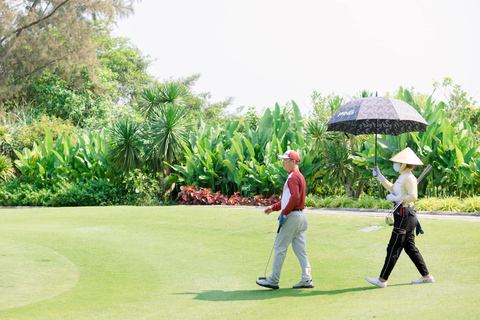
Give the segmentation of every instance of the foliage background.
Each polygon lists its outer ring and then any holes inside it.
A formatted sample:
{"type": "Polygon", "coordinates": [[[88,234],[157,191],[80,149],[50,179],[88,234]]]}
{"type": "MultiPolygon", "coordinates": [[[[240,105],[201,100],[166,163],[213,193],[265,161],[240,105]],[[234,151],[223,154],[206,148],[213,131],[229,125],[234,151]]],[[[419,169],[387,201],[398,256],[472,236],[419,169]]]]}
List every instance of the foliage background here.
{"type": "MultiPolygon", "coordinates": [[[[298,150],[302,159],[300,169],[307,181],[308,193],[319,198],[332,198],[334,202],[348,204],[341,199],[354,199],[354,205],[384,206],[385,191],[371,176],[375,146],[373,136],[355,136],[338,133],[326,132],[326,123],[341,105],[351,99],[372,96],[370,92],[362,91],[351,96],[325,95],[317,91],[312,92],[311,112],[303,114],[295,102],[259,110],[250,106],[229,112],[232,98],[217,102],[211,101],[210,92],[195,93],[194,86],[200,75],[162,81],[153,78],[146,70],[152,61],[127,39],[112,36],[111,27],[118,17],[131,12],[133,1],[43,1],[2,3],[0,38],[0,82],[3,86],[0,95],[0,178],[0,198],[3,204],[61,205],[62,201],[66,204],[104,205],[125,203],[160,204],[175,202],[183,187],[208,188],[213,195],[219,192],[229,198],[246,188],[250,197],[261,195],[265,198],[280,194],[287,175],[276,155],[291,149],[298,150]],[[97,186],[102,196],[89,198],[75,197],[75,201],[67,202],[61,195],[84,187],[87,191],[91,185],[97,186]]],[[[480,138],[479,127],[480,111],[474,100],[447,76],[442,83],[433,83],[433,94],[416,93],[414,89],[400,88],[387,96],[405,101],[418,111],[430,125],[425,132],[415,132],[397,136],[378,136],[379,165],[386,178],[393,181],[397,175],[391,168],[390,157],[407,146],[414,150],[426,165],[431,163],[433,170],[419,186],[419,196],[470,198],[480,194],[480,138]],[[433,101],[435,91],[444,93],[443,101],[433,101]]],[[[422,166],[413,173],[420,174],[422,166]]]]}

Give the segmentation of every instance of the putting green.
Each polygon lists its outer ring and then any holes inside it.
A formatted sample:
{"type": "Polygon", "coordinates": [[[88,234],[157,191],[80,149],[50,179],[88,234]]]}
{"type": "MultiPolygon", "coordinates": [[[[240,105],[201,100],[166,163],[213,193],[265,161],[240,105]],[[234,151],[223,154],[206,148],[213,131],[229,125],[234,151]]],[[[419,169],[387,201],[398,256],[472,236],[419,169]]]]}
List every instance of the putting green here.
{"type": "Polygon", "coordinates": [[[0,310],[16,307],[29,304],[54,297],[61,294],[75,286],[79,278],[79,271],[73,262],[60,254],[46,247],[5,239],[0,239],[0,288],[0,310]]]}
{"type": "Polygon", "coordinates": [[[168,207],[109,207],[8,209],[0,211],[0,319],[30,320],[71,319],[234,319],[396,319],[401,315],[411,318],[432,319],[478,319],[480,314],[480,276],[477,271],[480,261],[480,243],[479,222],[425,219],[421,222],[426,233],[415,240],[436,280],[434,284],[412,285],[411,281],[419,278],[418,272],[406,254],[402,254],[385,289],[376,288],[365,281],[365,276],[376,277],[381,270],[391,229],[385,226],[383,217],[374,217],[308,213],[307,247],[315,288],[295,290],[290,287],[299,281],[299,265],[294,253],[289,249],[282,271],[280,290],[267,290],[254,283],[262,275],[277,231],[277,215],[265,215],[260,209],[242,210],[230,208],[172,206],[168,207]]]}

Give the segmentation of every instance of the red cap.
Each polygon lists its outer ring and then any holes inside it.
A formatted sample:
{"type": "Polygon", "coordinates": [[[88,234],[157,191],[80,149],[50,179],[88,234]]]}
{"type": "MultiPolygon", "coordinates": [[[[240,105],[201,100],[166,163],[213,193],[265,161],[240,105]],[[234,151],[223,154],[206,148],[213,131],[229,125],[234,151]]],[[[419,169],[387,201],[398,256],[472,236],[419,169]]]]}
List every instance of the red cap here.
{"type": "Polygon", "coordinates": [[[283,155],[278,155],[278,158],[281,159],[285,159],[289,158],[294,160],[298,162],[300,162],[300,158],[299,154],[295,151],[291,150],[287,150],[283,155]]]}

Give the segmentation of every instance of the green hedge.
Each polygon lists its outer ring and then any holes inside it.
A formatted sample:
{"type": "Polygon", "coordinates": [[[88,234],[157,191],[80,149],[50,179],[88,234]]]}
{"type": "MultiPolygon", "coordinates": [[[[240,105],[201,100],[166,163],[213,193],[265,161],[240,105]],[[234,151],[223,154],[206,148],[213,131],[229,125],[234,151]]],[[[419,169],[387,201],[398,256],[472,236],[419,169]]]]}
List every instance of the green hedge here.
{"type": "Polygon", "coordinates": [[[345,195],[339,196],[335,196],[327,197],[323,198],[316,195],[310,194],[306,196],[305,207],[330,208],[354,208],[377,209],[392,209],[392,203],[384,199],[379,199],[374,197],[368,196],[364,196],[357,200],[352,198],[345,195]]]}
{"type": "Polygon", "coordinates": [[[16,180],[10,183],[2,183],[0,186],[0,205],[5,206],[50,206],[54,207],[61,206],[97,206],[120,205],[133,205],[137,203],[138,197],[136,194],[130,194],[123,188],[119,188],[107,180],[92,180],[85,182],[61,182],[54,185],[44,185],[27,183],[16,180]]]}

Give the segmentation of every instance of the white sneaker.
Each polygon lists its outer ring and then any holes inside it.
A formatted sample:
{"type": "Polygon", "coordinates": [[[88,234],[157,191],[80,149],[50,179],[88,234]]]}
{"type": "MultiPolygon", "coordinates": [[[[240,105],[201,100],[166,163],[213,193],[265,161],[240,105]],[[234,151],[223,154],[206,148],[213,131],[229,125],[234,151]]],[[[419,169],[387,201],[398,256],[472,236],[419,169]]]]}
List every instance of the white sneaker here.
{"type": "Polygon", "coordinates": [[[434,281],[434,280],[433,276],[428,277],[430,278],[424,278],[423,276],[421,277],[417,280],[410,282],[413,284],[429,283],[433,283],[434,281]]]}
{"type": "Polygon", "coordinates": [[[386,281],[384,282],[380,281],[379,278],[371,278],[367,277],[364,279],[370,283],[377,286],[381,288],[383,288],[387,287],[387,283],[386,281]]]}
{"type": "Polygon", "coordinates": [[[297,284],[293,285],[293,288],[297,289],[300,288],[314,288],[314,285],[312,280],[307,280],[309,281],[301,281],[297,284]]]}
{"type": "Polygon", "coordinates": [[[279,288],[278,284],[271,283],[267,280],[256,280],[256,283],[260,286],[273,289],[279,289],[279,288]]]}

